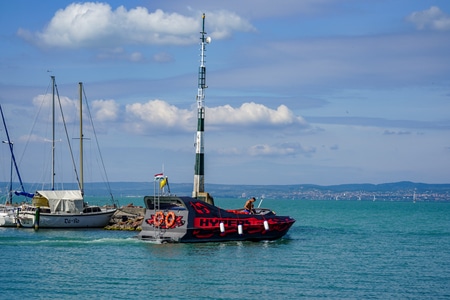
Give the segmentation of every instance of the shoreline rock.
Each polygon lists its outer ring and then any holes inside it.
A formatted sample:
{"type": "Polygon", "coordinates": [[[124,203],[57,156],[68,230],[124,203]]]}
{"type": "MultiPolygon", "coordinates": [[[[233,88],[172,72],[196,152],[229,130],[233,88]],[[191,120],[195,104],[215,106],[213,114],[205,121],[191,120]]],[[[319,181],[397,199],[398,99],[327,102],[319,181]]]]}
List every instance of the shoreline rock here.
{"type": "Polygon", "coordinates": [[[145,212],[145,208],[139,206],[135,206],[131,204],[127,205],[128,206],[123,206],[117,210],[115,214],[111,217],[110,224],[103,228],[106,230],[112,230],[133,231],[140,231],[142,223],[144,218],[145,212]]]}

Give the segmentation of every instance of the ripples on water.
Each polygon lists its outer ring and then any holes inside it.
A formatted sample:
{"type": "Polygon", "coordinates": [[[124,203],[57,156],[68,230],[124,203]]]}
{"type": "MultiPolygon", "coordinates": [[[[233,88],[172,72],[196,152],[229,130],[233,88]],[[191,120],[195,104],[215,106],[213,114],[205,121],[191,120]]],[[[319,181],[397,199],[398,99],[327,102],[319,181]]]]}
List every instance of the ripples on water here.
{"type": "Polygon", "coordinates": [[[135,238],[136,233],[98,230],[32,230],[8,228],[0,228],[0,246],[2,253],[0,279],[2,298],[7,299],[31,298],[36,299],[84,299],[89,298],[104,299],[149,298],[176,299],[287,299],[299,298],[368,299],[402,298],[441,299],[450,297],[450,203],[410,203],[265,200],[264,204],[275,209],[280,214],[289,214],[297,220],[287,236],[281,240],[268,242],[237,242],[194,244],[158,244],[140,241],[135,238]]]}

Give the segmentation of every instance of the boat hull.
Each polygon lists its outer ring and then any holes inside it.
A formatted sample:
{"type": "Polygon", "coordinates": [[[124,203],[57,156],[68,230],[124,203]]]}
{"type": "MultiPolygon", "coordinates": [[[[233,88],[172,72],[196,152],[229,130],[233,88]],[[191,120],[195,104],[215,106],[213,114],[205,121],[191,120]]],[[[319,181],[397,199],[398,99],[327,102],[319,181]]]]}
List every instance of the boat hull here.
{"type": "Polygon", "coordinates": [[[0,205],[0,227],[16,227],[17,225],[17,207],[9,205],[0,205]]]}
{"type": "Polygon", "coordinates": [[[138,236],[139,239],[152,241],[189,243],[208,242],[243,241],[248,241],[275,240],[284,236],[295,222],[293,218],[286,216],[278,216],[270,210],[260,209],[260,214],[246,214],[236,211],[224,210],[200,200],[188,197],[156,197],[148,196],[143,199],[146,204],[146,212],[142,226],[142,229],[138,236]]]}
{"type": "Polygon", "coordinates": [[[0,212],[0,227],[15,227],[17,226],[16,217],[14,212],[0,212]]]}
{"type": "MultiPolygon", "coordinates": [[[[39,228],[102,228],[108,225],[113,215],[116,211],[116,209],[113,209],[96,213],[78,214],[68,214],[60,213],[56,214],[52,213],[40,213],[38,225],[39,228]]],[[[21,227],[30,228],[35,227],[36,219],[36,215],[34,211],[21,211],[19,214],[18,220],[21,227]]]]}

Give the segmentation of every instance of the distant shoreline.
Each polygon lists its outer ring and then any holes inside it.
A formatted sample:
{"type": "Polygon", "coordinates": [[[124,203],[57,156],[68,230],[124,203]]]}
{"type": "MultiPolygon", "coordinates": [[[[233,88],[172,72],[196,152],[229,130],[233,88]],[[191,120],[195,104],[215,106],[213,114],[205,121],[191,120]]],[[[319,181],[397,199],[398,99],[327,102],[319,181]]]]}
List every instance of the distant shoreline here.
{"type": "MultiPolygon", "coordinates": [[[[326,200],[389,201],[408,201],[425,202],[435,201],[444,202],[450,201],[450,184],[435,184],[417,183],[406,181],[401,182],[378,184],[346,184],[325,186],[309,184],[273,185],[238,185],[216,184],[205,184],[205,190],[215,197],[222,198],[241,198],[252,197],[273,199],[326,200]]],[[[111,189],[111,193],[116,197],[126,197],[140,195],[149,195],[153,194],[155,185],[151,182],[111,182],[109,185],[111,189]]],[[[105,183],[85,183],[85,189],[89,196],[107,195],[109,192],[105,183]]],[[[190,196],[192,192],[192,183],[170,183],[171,192],[180,195],[185,195],[190,196]]],[[[37,189],[28,183],[23,184],[27,192],[33,192],[37,189]]],[[[6,188],[9,184],[5,182],[0,182],[2,189],[1,194],[6,194],[6,188]]],[[[77,188],[72,184],[68,183],[63,185],[67,188],[77,188]]],[[[18,184],[13,184],[13,189],[17,189],[18,184]]]]}

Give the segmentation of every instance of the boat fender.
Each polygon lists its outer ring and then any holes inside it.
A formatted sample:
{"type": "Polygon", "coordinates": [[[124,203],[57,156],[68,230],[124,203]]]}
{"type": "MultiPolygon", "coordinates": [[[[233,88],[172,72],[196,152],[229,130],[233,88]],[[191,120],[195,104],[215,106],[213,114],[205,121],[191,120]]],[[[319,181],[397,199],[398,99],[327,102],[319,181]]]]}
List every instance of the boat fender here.
{"type": "Polygon", "coordinates": [[[225,232],[225,227],[223,222],[220,222],[220,232],[223,233],[225,232]]]}
{"type": "Polygon", "coordinates": [[[269,225],[267,220],[264,220],[264,228],[267,232],[269,229],[269,225]]]}
{"type": "Polygon", "coordinates": [[[34,228],[36,230],[40,229],[39,228],[40,216],[40,207],[37,207],[35,211],[34,228]]]}
{"type": "Polygon", "coordinates": [[[176,219],[175,213],[171,211],[171,212],[168,213],[165,218],[165,222],[167,227],[168,228],[172,227],[175,223],[176,219]]]}
{"type": "Polygon", "coordinates": [[[163,223],[164,219],[165,219],[164,214],[162,211],[158,211],[158,213],[157,211],[153,218],[154,226],[158,227],[163,223]]]}
{"type": "Polygon", "coordinates": [[[241,235],[243,234],[243,229],[242,224],[239,224],[238,227],[238,234],[241,235]]]}

